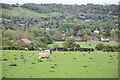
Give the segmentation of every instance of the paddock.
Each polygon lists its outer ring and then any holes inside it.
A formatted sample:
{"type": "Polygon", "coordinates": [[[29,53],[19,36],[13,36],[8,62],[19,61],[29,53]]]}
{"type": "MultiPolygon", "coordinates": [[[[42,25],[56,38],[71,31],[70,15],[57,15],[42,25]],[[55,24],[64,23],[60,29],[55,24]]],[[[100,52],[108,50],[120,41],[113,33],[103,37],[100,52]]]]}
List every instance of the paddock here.
{"type": "Polygon", "coordinates": [[[44,59],[43,58],[43,62],[38,62],[38,53],[43,51],[33,51],[9,50],[3,50],[3,55],[2,53],[3,59],[7,59],[7,61],[2,61],[2,65],[3,69],[2,68],[3,73],[3,77],[8,78],[109,78],[117,78],[118,76],[118,53],[116,52],[104,52],[98,51],[90,52],[78,52],[68,51],[70,52],[62,51],[53,51],[53,52],[52,56],[50,60],[44,59]],[[16,64],[16,66],[9,66],[12,64],[16,64]]]}

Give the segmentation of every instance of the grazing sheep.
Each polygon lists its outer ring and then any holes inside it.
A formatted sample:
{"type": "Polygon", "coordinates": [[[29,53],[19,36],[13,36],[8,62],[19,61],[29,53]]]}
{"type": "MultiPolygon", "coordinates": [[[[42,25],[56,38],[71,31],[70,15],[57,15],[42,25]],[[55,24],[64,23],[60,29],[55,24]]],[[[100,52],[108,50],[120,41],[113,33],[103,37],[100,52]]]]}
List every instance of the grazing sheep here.
{"type": "Polygon", "coordinates": [[[27,48],[23,48],[27,51],[30,49],[27,48]]]}
{"type": "Polygon", "coordinates": [[[38,48],[38,50],[42,51],[42,48],[38,48]]]}
{"type": "Polygon", "coordinates": [[[42,60],[40,59],[45,58],[47,59],[51,57],[49,56],[53,53],[51,52],[53,51],[48,50],[44,50],[48,52],[43,53],[39,53],[39,57],[38,60],[42,60]]]}

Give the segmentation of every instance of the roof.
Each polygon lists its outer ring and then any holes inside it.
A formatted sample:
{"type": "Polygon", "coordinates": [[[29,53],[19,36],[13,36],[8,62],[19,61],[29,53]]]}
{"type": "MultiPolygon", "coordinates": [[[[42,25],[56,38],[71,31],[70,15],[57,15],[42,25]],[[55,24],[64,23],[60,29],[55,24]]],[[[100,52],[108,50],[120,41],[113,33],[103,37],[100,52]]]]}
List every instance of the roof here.
{"type": "Polygon", "coordinates": [[[19,40],[17,44],[30,44],[32,42],[28,39],[23,39],[19,40]]]}
{"type": "Polygon", "coordinates": [[[24,42],[27,43],[31,43],[31,41],[27,39],[20,39],[24,42]]]}

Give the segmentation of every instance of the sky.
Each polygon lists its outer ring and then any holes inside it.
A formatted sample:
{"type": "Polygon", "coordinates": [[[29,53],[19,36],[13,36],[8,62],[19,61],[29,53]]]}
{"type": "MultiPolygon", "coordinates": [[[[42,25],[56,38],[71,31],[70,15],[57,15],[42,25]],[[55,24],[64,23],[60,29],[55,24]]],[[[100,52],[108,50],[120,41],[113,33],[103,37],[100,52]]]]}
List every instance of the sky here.
{"type": "Polygon", "coordinates": [[[104,4],[102,5],[109,4],[118,4],[119,0],[0,0],[0,3],[6,3],[13,4],[20,3],[18,4],[30,3],[34,3],[38,4],[45,3],[55,3],[60,4],[58,3],[67,4],[85,4],[89,3],[98,4],[104,4]]]}

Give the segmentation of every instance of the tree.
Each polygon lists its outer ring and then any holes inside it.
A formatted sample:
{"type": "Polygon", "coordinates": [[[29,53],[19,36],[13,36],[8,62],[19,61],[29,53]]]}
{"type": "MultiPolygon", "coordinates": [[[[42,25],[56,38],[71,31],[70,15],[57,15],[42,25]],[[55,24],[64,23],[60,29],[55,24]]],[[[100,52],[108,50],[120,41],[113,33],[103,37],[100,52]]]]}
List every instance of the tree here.
{"type": "Polygon", "coordinates": [[[37,49],[38,47],[45,48],[48,46],[46,42],[42,41],[41,38],[37,37],[39,38],[36,38],[33,42],[33,44],[37,49]]]}
{"type": "Polygon", "coordinates": [[[46,34],[44,38],[46,40],[47,44],[52,44],[53,42],[53,40],[50,35],[46,34]]]}
{"type": "Polygon", "coordinates": [[[59,32],[55,32],[53,36],[53,39],[57,41],[62,40],[63,40],[63,37],[61,33],[59,32]]]}
{"type": "Polygon", "coordinates": [[[35,37],[34,36],[32,33],[22,31],[7,29],[9,30],[3,31],[3,35],[4,37],[8,37],[10,41],[11,40],[12,40],[16,41],[23,38],[27,38],[31,40],[34,40],[35,37]]]}
{"type": "Polygon", "coordinates": [[[63,46],[66,48],[73,48],[71,49],[75,48],[79,48],[80,46],[79,45],[75,43],[75,39],[73,38],[68,38],[64,41],[63,46]]]}
{"type": "Polygon", "coordinates": [[[8,46],[14,46],[14,40],[10,40],[8,44],[10,45],[8,46]]]}
{"type": "Polygon", "coordinates": [[[54,35],[56,30],[55,29],[51,29],[50,31],[49,29],[47,33],[51,36],[53,36],[54,35]]]}
{"type": "Polygon", "coordinates": [[[103,32],[101,30],[97,35],[98,38],[100,39],[103,35],[102,36],[103,32]]]}
{"type": "Polygon", "coordinates": [[[110,36],[113,37],[117,36],[116,30],[111,30],[110,32],[110,36]]]}
{"type": "Polygon", "coordinates": [[[59,47],[59,45],[58,44],[54,44],[53,46],[56,50],[57,51],[59,47]]]}

